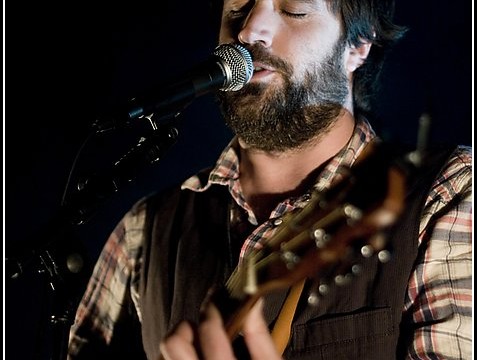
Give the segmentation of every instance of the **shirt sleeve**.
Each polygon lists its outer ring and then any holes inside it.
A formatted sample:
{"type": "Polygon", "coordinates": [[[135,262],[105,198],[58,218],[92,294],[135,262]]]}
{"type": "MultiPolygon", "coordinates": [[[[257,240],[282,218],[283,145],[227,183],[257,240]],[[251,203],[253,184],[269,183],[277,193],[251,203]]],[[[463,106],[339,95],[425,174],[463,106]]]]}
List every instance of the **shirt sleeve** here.
{"type": "Polygon", "coordinates": [[[125,319],[133,316],[140,322],[140,315],[137,304],[137,288],[139,273],[143,226],[145,214],[141,201],[119,222],[107,240],[96,263],[84,294],[76,311],[75,320],[70,332],[68,355],[68,359],[88,359],[104,357],[117,334],[120,333],[118,324],[132,324],[131,319],[125,319]]]}
{"type": "Polygon", "coordinates": [[[408,350],[408,359],[470,359],[472,354],[472,170],[470,148],[461,148],[451,159],[433,186],[425,206],[421,223],[419,243],[419,252],[420,256],[410,279],[404,310],[404,315],[411,318],[414,333],[413,340],[408,350]]]}

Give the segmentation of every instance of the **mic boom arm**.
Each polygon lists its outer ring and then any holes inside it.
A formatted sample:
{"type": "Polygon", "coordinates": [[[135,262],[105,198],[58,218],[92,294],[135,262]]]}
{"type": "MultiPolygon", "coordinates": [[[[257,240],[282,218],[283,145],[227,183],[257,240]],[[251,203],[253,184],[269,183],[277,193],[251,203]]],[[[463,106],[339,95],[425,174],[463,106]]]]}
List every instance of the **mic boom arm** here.
{"type": "Polygon", "coordinates": [[[250,53],[243,46],[236,44],[223,44],[218,46],[208,60],[188,73],[180,79],[168,86],[160,88],[145,95],[132,98],[127,104],[121,106],[111,114],[96,120],[93,124],[93,129],[97,132],[103,132],[121,126],[128,125],[138,119],[154,115],[159,119],[176,115],[196,97],[218,90],[225,91],[236,91],[241,89],[251,78],[253,74],[253,63],[250,53]]]}

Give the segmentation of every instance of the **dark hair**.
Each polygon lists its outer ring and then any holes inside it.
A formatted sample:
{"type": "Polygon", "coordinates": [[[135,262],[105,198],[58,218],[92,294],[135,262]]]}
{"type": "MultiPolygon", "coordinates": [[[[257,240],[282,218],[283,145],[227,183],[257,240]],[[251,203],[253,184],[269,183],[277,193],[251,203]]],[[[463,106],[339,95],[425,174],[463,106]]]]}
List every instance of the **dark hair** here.
{"type": "MultiPolygon", "coordinates": [[[[371,113],[373,101],[378,90],[379,80],[385,58],[392,45],[403,36],[407,30],[405,27],[394,24],[393,20],[394,14],[394,0],[325,0],[331,12],[342,20],[343,28],[343,40],[348,44],[357,46],[364,41],[368,41],[373,44],[365,63],[355,71],[353,82],[353,103],[355,112],[367,114],[371,113]]],[[[214,18],[220,23],[223,0],[210,0],[214,18]]]]}
{"type": "Polygon", "coordinates": [[[373,44],[365,63],[355,71],[353,82],[353,104],[356,112],[367,113],[371,112],[373,100],[378,89],[379,79],[383,66],[384,60],[388,52],[394,43],[402,37],[407,30],[405,27],[396,25],[393,21],[394,13],[394,0],[326,0],[331,11],[337,16],[341,18],[344,30],[344,41],[348,44],[358,46],[363,41],[368,41],[373,44]]]}

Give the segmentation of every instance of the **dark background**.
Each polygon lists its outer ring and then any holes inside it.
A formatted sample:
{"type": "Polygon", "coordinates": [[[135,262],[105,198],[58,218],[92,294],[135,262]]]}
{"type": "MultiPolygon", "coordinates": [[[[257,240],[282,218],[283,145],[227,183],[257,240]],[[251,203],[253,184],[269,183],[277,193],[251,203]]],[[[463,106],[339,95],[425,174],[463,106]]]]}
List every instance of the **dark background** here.
{"type": "MultiPolygon", "coordinates": [[[[215,31],[206,0],[163,1],[152,4],[74,2],[18,4],[17,9],[6,6],[5,101],[5,253],[6,258],[5,295],[5,348],[7,359],[48,359],[52,357],[51,344],[55,342],[48,319],[54,309],[53,294],[59,295],[62,285],[53,292],[48,284],[51,277],[37,270],[46,270],[36,262],[44,244],[52,242],[48,248],[60,266],[71,249],[82,249],[87,261],[81,276],[67,278],[65,289],[78,294],[83,291],[84,282],[108,235],[125,211],[142,196],[183,179],[213,162],[231,136],[223,124],[211,94],[200,97],[184,110],[177,121],[179,132],[178,142],[155,164],[142,170],[135,180],[99,205],[95,214],[86,224],[73,227],[67,236],[50,229],[59,206],[75,156],[91,131],[91,125],[98,115],[124,99],[165,82],[205,59],[215,47],[215,31]],[[12,281],[9,271],[15,257],[24,267],[20,276],[12,281]]],[[[411,28],[406,37],[394,50],[385,69],[376,128],[384,138],[408,144],[416,143],[419,116],[428,110],[432,120],[431,143],[452,143],[472,145],[472,5],[470,1],[433,0],[421,1],[397,0],[397,22],[411,28]]],[[[83,147],[71,178],[73,186],[80,178],[109,167],[137,142],[144,128],[136,128],[115,131],[90,138],[83,147]]]]}

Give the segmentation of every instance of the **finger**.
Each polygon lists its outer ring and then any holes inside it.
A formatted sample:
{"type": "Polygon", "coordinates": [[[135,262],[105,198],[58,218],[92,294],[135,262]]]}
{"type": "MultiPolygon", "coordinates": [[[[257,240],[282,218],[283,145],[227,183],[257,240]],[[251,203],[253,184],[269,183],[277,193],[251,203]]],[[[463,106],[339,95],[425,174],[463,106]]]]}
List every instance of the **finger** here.
{"type": "Polygon", "coordinates": [[[193,344],[194,342],[194,332],[190,323],[184,321],[178,325],[176,329],[160,343],[160,350],[164,359],[167,360],[198,360],[199,358],[196,352],[193,344]]]}
{"type": "Polygon", "coordinates": [[[246,317],[243,328],[243,335],[249,351],[251,358],[256,360],[260,359],[277,360],[281,359],[281,355],[278,353],[269,331],[268,327],[264,319],[262,311],[263,307],[263,301],[261,298],[254,306],[246,317]]]}
{"type": "Polygon", "coordinates": [[[205,308],[203,312],[203,318],[199,326],[198,331],[202,353],[205,359],[210,360],[230,360],[235,359],[230,341],[224,328],[222,318],[217,308],[210,302],[205,308]]]}

